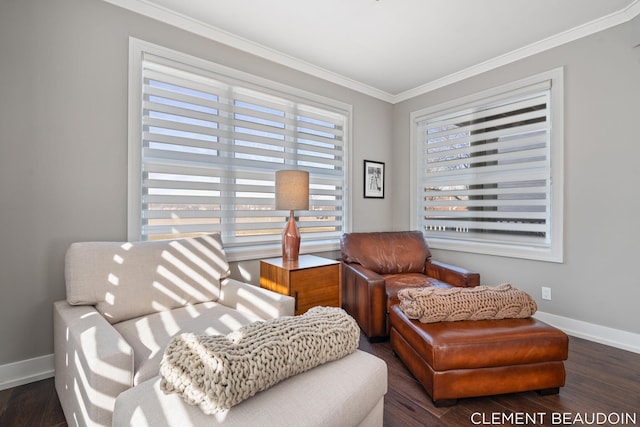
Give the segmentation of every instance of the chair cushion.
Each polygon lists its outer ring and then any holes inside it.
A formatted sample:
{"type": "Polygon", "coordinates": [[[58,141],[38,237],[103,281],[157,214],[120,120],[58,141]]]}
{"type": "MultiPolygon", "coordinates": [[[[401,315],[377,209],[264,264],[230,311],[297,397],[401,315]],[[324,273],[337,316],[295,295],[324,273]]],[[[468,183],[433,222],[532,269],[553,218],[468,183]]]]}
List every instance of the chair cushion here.
{"type": "Polygon", "coordinates": [[[187,332],[205,335],[226,335],[248,324],[263,319],[253,314],[236,310],[217,302],[207,302],[179,308],[173,310],[154,313],[146,316],[128,320],[114,325],[114,327],[134,350],[134,386],[159,374],[159,368],[163,353],[170,340],[176,335],[187,332]]]}
{"type": "Polygon", "coordinates": [[[419,231],[404,231],[402,232],[379,232],[357,233],[345,233],[341,239],[341,250],[343,260],[348,263],[357,263],[368,269],[380,274],[415,273],[424,273],[426,260],[432,256],[423,234],[419,231]]]}
{"type": "Polygon", "coordinates": [[[147,314],[208,301],[216,301],[220,293],[220,279],[229,276],[229,267],[219,234],[178,240],[127,243],[119,242],[82,242],[72,244],[67,252],[65,269],[67,302],[72,305],[93,305],[112,324],[147,314]]]}
{"type": "Polygon", "coordinates": [[[382,407],[383,397],[387,390],[387,366],[382,359],[359,349],[344,358],[318,366],[306,372],[283,381],[266,391],[259,393],[227,411],[213,415],[204,414],[198,407],[186,404],[178,394],[165,394],[160,387],[161,377],[156,377],[124,392],[116,399],[113,421],[113,426],[194,427],[210,426],[241,427],[258,425],[262,427],[305,426],[323,427],[346,426],[382,426],[382,407]],[[380,409],[377,417],[369,418],[375,407],[380,409]]]}

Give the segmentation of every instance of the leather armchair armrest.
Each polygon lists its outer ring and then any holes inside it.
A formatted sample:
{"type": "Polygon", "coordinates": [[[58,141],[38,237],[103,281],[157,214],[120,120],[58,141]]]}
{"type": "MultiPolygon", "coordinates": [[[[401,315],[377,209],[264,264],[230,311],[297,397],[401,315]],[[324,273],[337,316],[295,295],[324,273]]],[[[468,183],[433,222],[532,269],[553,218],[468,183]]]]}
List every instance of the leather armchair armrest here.
{"type": "Polygon", "coordinates": [[[359,264],[352,264],[342,263],[346,271],[351,271],[362,279],[368,281],[373,286],[379,283],[384,283],[384,278],[379,274],[371,270],[366,268],[359,264]]]}
{"type": "Polygon", "coordinates": [[[474,287],[480,285],[480,277],[479,273],[470,270],[429,259],[425,264],[426,274],[429,276],[458,287],[474,287]]]}
{"type": "Polygon", "coordinates": [[[351,264],[343,263],[343,307],[357,322],[369,339],[387,336],[386,315],[386,298],[385,281],[383,277],[371,270],[365,268],[359,264],[351,264]]]}

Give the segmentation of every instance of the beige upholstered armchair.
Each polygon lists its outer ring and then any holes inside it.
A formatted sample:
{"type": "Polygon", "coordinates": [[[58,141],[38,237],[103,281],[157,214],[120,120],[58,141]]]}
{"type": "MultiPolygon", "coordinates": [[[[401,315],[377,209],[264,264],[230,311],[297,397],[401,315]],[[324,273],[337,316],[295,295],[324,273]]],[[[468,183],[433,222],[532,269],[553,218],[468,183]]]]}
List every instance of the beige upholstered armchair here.
{"type": "Polygon", "coordinates": [[[85,242],[72,244],[66,255],[66,300],[54,303],[55,384],[68,426],[179,426],[252,425],[258,420],[260,425],[336,425],[342,418],[355,425],[368,421],[373,425],[382,425],[383,397],[386,392],[386,365],[382,360],[360,350],[285,380],[240,403],[218,417],[204,413],[198,407],[187,404],[178,394],[166,394],[161,389],[160,365],[166,348],[173,337],[183,333],[226,336],[249,324],[294,315],[294,298],[229,278],[229,267],[219,235],[210,235],[196,238],[153,242],[85,242]],[[299,401],[293,397],[307,395],[311,388],[317,396],[299,401]],[[354,407],[343,405],[345,401],[358,402],[354,407]]]}

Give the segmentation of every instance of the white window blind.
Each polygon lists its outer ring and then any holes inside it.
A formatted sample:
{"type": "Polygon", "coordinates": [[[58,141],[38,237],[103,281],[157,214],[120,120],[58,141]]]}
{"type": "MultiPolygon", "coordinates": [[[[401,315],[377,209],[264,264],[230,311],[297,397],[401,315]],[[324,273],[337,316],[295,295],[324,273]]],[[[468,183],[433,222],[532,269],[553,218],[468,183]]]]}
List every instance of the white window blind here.
{"type": "Polygon", "coordinates": [[[475,242],[475,252],[482,245],[501,247],[506,255],[521,254],[523,248],[529,248],[538,253],[550,253],[554,242],[552,228],[559,226],[553,222],[552,152],[551,111],[551,92],[552,82],[550,79],[503,93],[417,117],[415,121],[417,140],[417,180],[418,202],[417,226],[422,229],[430,242],[447,242],[443,248],[460,248],[475,242]]]}
{"type": "Polygon", "coordinates": [[[303,242],[337,239],[344,232],[345,174],[345,142],[348,113],[333,107],[320,105],[272,90],[262,90],[254,85],[186,63],[144,52],[141,59],[140,196],[140,239],[149,240],[192,236],[215,232],[221,233],[226,247],[273,244],[281,242],[281,234],[289,212],[275,210],[274,193],[275,171],[283,169],[302,169],[310,172],[310,207],[308,211],[295,211],[303,242]]]}

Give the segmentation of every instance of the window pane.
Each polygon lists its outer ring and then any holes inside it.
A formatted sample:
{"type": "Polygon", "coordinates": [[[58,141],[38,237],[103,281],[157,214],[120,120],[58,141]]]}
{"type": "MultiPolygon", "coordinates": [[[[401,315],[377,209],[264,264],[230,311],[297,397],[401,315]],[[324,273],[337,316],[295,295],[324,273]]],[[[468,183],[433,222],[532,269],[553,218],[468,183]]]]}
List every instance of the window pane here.
{"type": "Polygon", "coordinates": [[[140,193],[140,239],[147,240],[192,236],[215,232],[221,233],[226,247],[279,243],[289,213],[275,210],[274,196],[275,172],[281,169],[304,169],[310,172],[310,206],[308,211],[295,212],[304,241],[336,239],[345,231],[344,205],[346,201],[344,180],[346,175],[344,162],[346,144],[344,131],[349,115],[329,105],[308,104],[285,92],[275,96],[273,89],[263,92],[249,87],[227,75],[218,80],[213,72],[165,57],[142,52],[140,64],[142,70],[141,101],[140,168],[141,172],[140,193]]]}
{"type": "Polygon", "coordinates": [[[531,87],[517,88],[484,98],[474,97],[468,102],[445,108],[433,107],[434,113],[413,116],[416,130],[418,210],[414,220],[435,248],[440,244],[448,249],[460,248],[481,252],[490,245],[516,249],[514,253],[531,248],[550,252],[553,246],[552,165],[552,144],[561,142],[552,141],[551,81],[547,80],[531,87]]]}

